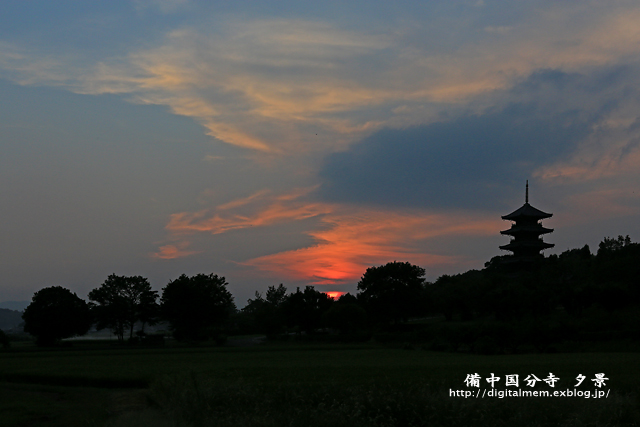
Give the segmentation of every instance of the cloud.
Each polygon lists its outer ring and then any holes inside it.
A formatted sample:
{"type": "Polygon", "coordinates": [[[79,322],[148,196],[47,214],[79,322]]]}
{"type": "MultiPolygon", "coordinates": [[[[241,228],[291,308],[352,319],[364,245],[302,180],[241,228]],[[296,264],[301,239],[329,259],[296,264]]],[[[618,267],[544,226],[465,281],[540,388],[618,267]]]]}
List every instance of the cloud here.
{"type": "MultiPolygon", "coordinates": [[[[373,25],[366,30],[306,19],[242,19],[238,16],[226,16],[209,21],[192,20],[171,31],[154,47],[140,48],[138,44],[129,52],[92,63],[73,53],[55,56],[5,43],[0,46],[0,65],[4,75],[23,84],[44,84],[64,86],[78,93],[127,95],[134,102],[168,106],[173,113],[190,117],[202,124],[208,134],[220,141],[260,153],[282,155],[340,150],[380,129],[423,125],[441,120],[441,113],[458,114],[465,104],[489,93],[510,88],[514,83],[540,69],[556,69],[569,74],[590,68],[619,64],[637,58],[640,35],[637,24],[640,17],[640,8],[629,2],[601,5],[572,3],[568,4],[531,3],[520,19],[504,15],[501,24],[461,26],[461,35],[445,33],[437,40],[424,41],[432,21],[398,30],[373,25]],[[443,49],[454,42],[455,49],[443,49]]],[[[171,11],[187,2],[176,0],[140,0],[137,4],[171,11]]],[[[466,12],[479,19],[488,6],[466,12]]]]}
{"type": "Polygon", "coordinates": [[[576,154],[566,161],[552,164],[538,169],[534,175],[543,181],[554,183],[569,183],[595,181],[615,177],[627,179],[627,183],[631,183],[637,180],[640,174],[640,151],[637,147],[638,138],[633,142],[636,147],[622,146],[612,146],[605,150],[585,150],[576,154]],[[620,152],[630,150],[629,154],[620,152]]]}
{"type": "Polygon", "coordinates": [[[480,236],[495,235],[500,226],[499,217],[463,214],[437,214],[422,210],[401,213],[386,209],[370,209],[353,206],[314,202],[314,187],[278,194],[268,191],[262,191],[198,212],[184,212],[172,215],[166,227],[170,240],[180,240],[179,244],[162,245],[154,257],[164,259],[171,259],[207,251],[206,242],[200,251],[184,251],[189,241],[206,234],[217,236],[241,230],[251,233],[258,229],[312,219],[317,220],[303,233],[311,238],[311,243],[299,241],[296,249],[273,253],[272,245],[267,242],[256,242],[263,254],[245,261],[234,261],[239,265],[251,267],[263,274],[294,281],[317,284],[337,284],[354,283],[369,266],[396,260],[404,260],[439,270],[445,267],[468,265],[473,261],[461,255],[451,255],[437,243],[429,244],[445,236],[480,236]]]}
{"type": "MultiPolygon", "coordinates": [[[[215,141],[242,148],[198,154],[216,182],[214,189],[197,199],[203,209],[187,208],[172,199],[165,241],[158,244],[156,259],[190,258],[197,253],[238,250],[233,259],[264,273],[324,283],[353,282],[370,265],[401,258],[433,268],[467,262],[436,245],[452,236],[486,236],[501,228],[477,218],[511,211],[514,198],[521,201],[524,179],[532,178],[572,203],[588,208],[597,202],[596,216],[636,213],[633,197],[625,190],[640,182],[638,146],[640,7],[634,2],[521,2],[512,9],[493,2],[469,2],[483,7],[451,7],[465,16],[436,14],[426,17],[399,13],[396,22],[372,13],[341,20],[292,12],[285,18],[247,19],[248,13],[165,17],[147,28],[146,13],[137,14],[138,35],[126,44],[110,44],[108,50],[50,46],[34,37],[0,42],[0,76],[19,84],[53,86],[88,95],[112,94],[138,104],[165,106],[171,113],[194,119],[215,141]],[[251,248],[208,247],[232,236],[255,237],[257,230],[279,230],[263,241],[250,241],[251,248]],[[236,167],[245,153],[262,162],[236,167]],[[279,231],[293,229],[298,225],[285,245],[279,231]],[[464,214],[476,208],[476,217],[464,214]]],[[[190,8],[183,1],[140,0],[139,7],[168,13],[190,8]]],[[[179,185],[202,189],[206,178],[179,185]]],[[[469,247],[463,240],[459,252],[469,247]]]]}
{"type": "Polygon", "coordinates": [[[379,265],[395,260],[408,261],[427,268],[440,269],[447,266],[460,266],[470,262],[463,257],[440,253],[435,248],[425,249],[425,242],[443,236],[484,236],[496,233],[496,219],[474,218],[462,215],[436,215],[425,212],[406,213],[402,214],[391,211],[360,210],[330,214],[322,218],[322,228],[308,232],[316,243],[307,247],[254,258],[243,263],[275,277],[282,277],[292,281],[303,281],[318,285],[351,284],[357,282],[366,269],[373,265],[379,265]]]}
{"type": "Polygon", "coordinates": [[[364,87],[351,79],[340,78],[340,64],[351,57],[375,52],[385,47],[380,37],[368,37],[333,28],[326,24],[298,21],[258,21],[248,23],[238,22],[226,28],[228,33],[209,35],[192,30],[177,30],[168,35],[164,46],[131,54],[125,61],[100,64],[95,73],[87,75],[78,90],[89,94],[112,93],[131,93],[137,103],[168,105],[174,113],[194,117],[206,128],[209,135],[233,145],[268,153],[280,153],[307,145],[325,144],[335,136],[336,130],[345,131],[351,126],[342,119],[331,116],[349,109],[378,102],[381,91],[364,87]],[[328,135],[318,130],[323,128],[332,132],[328,135]]]}
{"type": "Polygon", "coordinates": [[[184,234],[206,232],[212,234],[220,234],[235,230],[253,227],[262,227],[284,222],[297,221],[317,217],[331,212],[331,207],[324,204],[298,200],[308,193],[312,189],[299,189],[290,193],[277,196],[268,191],[263,190],[244,198],[234,200],[211,209],[205,209],[195,212],[184,212],[172,214],[166,229],[174,234],[184,234]]]}
{"type": "Polygon", "coordinates": [[[165,260],[181,258],[193,255],[201,252],[198,251],[190,251],[184,250],[189,246],[189,242],[180,242],[180,243],[161,246],[157,252],[152,254],[152,258],[162,259],[165,260]]]}
{"type": "Polygon", "coordinates": [[[63,86],[69,87],[80,78],[76,70],[70,70],[65,67],[65,59],[23,48],[13,43],[6,42],[0,40],[0,77],[6,78],[15,82],[21,85],[40,85],[63,86]]]}
{"type": "Polygon", "coordinates": [[[504,208],[526,178],[537,177],[547,180],[584,171],[589,174],[620,173],[618,162],[611,162],[612,158],[630,157],[628,153],[636,153],[640,136],[635,112],[640,104],[639,91],[627,88],[638,70],[637,66],[593,71],[589,74],[566,73],[552,70],[536,72],[509,90],[495,92],[488,96],[490,100],[479,100],[478,104],[492,105],[478,112],[470,112],[451,120],[401,130],[389,129],[377,132],[346,151],[329,155],[320,173],[324,181],[321,193],[327,202],[353,202],[374,205],[437,208],[472,208],[489,209],[504,208]]]}

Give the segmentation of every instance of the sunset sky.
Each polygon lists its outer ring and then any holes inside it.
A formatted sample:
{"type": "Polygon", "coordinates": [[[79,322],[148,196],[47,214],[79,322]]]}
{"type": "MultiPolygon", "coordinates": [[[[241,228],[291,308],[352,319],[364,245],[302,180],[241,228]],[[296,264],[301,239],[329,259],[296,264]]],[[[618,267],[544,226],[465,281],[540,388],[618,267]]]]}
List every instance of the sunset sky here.
{"type": "Polygon", "coordinates": [[[403,260],[425,267],[428,280],[481,267],[509,241],[498,233],[510,225],[499,218],[523,205],[525,181],[530,180],[530,204],[554,215],[543,224],[556,230],[544,240],[557,245],[547,255],[589,244],[593,252],[604,236],[630,235],[633,242],[640,239],[640,6],[637,1],[478,0],[382,1],[250,1],[140,0],[124,1],[8,0],[0,2],[0,301],[29,299],[40,287],[64,285],[84,298],[111,274],[144,275],[157,291],[181,274],[214,273],[226,277],[238,306],[271,285],[314,286],[323,291],[353,292],[366,267],[403,260]]]}

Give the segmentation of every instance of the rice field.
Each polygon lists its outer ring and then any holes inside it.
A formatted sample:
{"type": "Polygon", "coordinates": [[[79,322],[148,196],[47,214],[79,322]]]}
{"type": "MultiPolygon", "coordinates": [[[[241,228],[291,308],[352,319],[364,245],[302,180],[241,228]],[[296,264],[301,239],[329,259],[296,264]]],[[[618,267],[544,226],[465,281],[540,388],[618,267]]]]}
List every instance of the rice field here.
{"type": "Polygon", "coordinates": [[[639,425],[640,419],[637,390],[640,383],[640,353],[583,353],[486,356],[383,347],[375,344],[310,344],[288,343],[233,347],[178,347],[140,348],[114,345],[108,342],[75,342],[72,347],[45,351],[27,347],[0,353],[0,426],[150,425],[185,426],[225,425],[270,426],[292,425],[319,426],[356,426],[465,425],[478,422],[480,418],[492,419],[492,425],[639,425]],[[594,390],[595,373],[605,373],[608,397],[599,399],[570,397],[543,398],[521,397],[467,399],[450,395],[457,390],[478,390],[464,385],[465,376],[476,373],[481,377],[481,389],[492,389],[485,379],[492,374],[502,379],[494,385],[497,390],[514,389],[504,384],[505,375],[519,374],[521,389],[528,389],[523,379],[531,374],[542,380],[551,373],[560,380],[552,387],[540,380],[532,390],[573,390],[579,373],[587,377],[577,390],[594,390]]]}

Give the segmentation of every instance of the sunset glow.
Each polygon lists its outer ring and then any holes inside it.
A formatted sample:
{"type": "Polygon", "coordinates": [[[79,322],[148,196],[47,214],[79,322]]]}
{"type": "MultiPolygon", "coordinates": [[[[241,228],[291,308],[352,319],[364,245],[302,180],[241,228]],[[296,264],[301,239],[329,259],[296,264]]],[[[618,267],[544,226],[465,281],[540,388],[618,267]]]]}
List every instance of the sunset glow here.
{"type": "Polygon", "coordinates": [[[325,292],[329,297],[335,300],[339,299],[341,296],[345,294],[345,292],[333,291],[328,291],[330,292],[325,292]]]}
{"type": "Polygon", "coordinates": [[[532,204],[555,214],[548,221],[555,253],[588,244],[594,249],[605,236],[629,235],[636,242],[640,236],[640,145],[640,6],[634,2],[468,2],[338,3],[270,2],[251,9],[240,3],[193,0],[137,0],[118,2],[33,2],[14,2],[0,12],[0,127],[2,191],[3,294],[7,300],[26,300],[44,283],[66,284],[81,296],[111,273],[147,275],[156,290],[183,273],[215,273],[227,278],[239,306],[268,287],[282,283],[290,289],[312,285],[331,294],[356,291],[356,285],[368,267],[404,260],[425,268],[429,279],[483,267],[506,244],[500,217],[524,203],[524,182],[529,181],[532,204]]]}

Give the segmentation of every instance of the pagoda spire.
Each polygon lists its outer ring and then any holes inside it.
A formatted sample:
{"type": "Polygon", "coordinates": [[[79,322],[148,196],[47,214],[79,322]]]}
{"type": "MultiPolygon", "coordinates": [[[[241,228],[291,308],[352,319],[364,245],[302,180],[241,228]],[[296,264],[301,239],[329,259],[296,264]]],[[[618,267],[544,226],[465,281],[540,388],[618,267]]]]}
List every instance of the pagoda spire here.
{"type": "Polygon", "coordinates": [[[528,180],[526,180],[526,186],[525,199],[525,203],[528,204],[528,197],[529,191],[528,180]]]}

